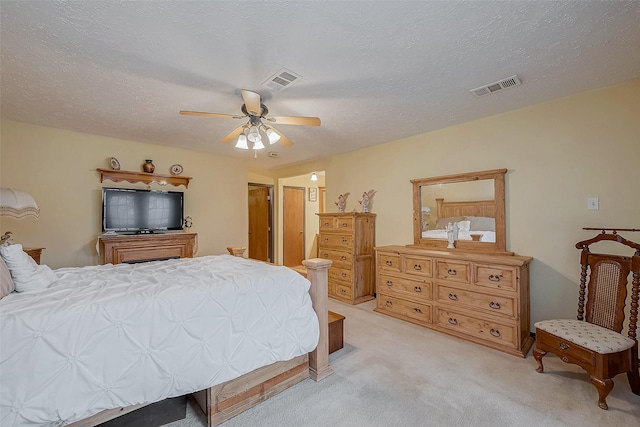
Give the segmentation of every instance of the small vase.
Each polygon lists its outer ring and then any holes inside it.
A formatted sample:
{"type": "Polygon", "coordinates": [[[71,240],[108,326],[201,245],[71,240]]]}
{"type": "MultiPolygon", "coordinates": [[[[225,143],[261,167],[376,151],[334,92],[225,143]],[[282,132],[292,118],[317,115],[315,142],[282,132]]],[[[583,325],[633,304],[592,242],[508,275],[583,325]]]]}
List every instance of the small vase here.
{"type": "Polygon", "coordinates": [[[145,163],[141,166],[143,167],[143,171],[147,173],[153,173],[155,169],[155,165],[152,162],[152,160],[145,160],[145,163]]]}

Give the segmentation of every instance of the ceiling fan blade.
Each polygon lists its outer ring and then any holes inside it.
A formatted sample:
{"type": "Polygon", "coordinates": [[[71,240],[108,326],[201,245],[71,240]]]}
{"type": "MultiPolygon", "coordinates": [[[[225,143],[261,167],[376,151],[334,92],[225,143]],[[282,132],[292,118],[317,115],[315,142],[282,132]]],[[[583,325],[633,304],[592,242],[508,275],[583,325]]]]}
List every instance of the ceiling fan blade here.
{"type": "Polygon", "coordinates": [[[240,116],[227,114],[215,113],[206,112],[190,111],[183,111],[185,110],[178,112],[182,115],[206,116],[211,117],[228,118],[232,118],[239,119],[244,118],[244,116],[240,116]]]}
{"type": "Polygon", "coordinates": [[[277,130],[271,127],[272,130],[280,136],[280,138],[278,141],[279,144],[283,146],[288,147],[293,145],[293,142],[277,130]]]}
{"type": "Polygon", "coordinates": [[[257,116],[261,116],[261,99],[259,94],[251,91],[245,90],[241,90],[241,92],[247,112],[252,115],[257,116]]]}
{"type": "Polygon", "coordinates": [[[230,133],[223,138],[220,142],[224,143],[228,143],[232,142],[244,131],[245,125],[241,125],[235,129],[230,133]]]}
{"type": "Polygon", "coordinates": [[[295,125],[310,126],[320,126],[322,121],[317,117],[310,117],[294,116],[286,117],[287,116],[278,117],[272,116],[267,118],[268,121],[279,124],[295,125]]]}

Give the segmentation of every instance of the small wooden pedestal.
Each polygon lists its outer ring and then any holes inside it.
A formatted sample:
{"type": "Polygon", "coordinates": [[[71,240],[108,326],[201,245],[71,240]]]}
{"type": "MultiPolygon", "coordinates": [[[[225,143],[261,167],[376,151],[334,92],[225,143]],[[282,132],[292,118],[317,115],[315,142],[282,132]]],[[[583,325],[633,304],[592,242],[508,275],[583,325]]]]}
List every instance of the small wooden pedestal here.
{"type": "Polygon", "coordinates": [[[343,348],[343,322],[345,317],[332,311],[328,311],[329,331],[329,354],[334,352],[343,348]]]}

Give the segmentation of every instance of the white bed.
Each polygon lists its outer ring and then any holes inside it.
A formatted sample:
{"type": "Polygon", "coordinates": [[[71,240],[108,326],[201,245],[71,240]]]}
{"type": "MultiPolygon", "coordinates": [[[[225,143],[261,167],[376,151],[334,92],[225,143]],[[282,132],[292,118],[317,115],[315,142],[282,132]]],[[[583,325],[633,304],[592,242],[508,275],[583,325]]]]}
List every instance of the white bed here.
{"type": "Polygon", "coordinates": [[[179,259],[141,264],[123,264],[59,269],[54,271],[57,281],[44,290],[9,294],[0,301],[0,409],[2,426],[63,425],[89,417],[103,410],[153,402],[202,390],[278,361],[288,360],[314,350],[318,344],[319,324],[309,293],[309,281],[293,270],[228,255],[179,259]]]}

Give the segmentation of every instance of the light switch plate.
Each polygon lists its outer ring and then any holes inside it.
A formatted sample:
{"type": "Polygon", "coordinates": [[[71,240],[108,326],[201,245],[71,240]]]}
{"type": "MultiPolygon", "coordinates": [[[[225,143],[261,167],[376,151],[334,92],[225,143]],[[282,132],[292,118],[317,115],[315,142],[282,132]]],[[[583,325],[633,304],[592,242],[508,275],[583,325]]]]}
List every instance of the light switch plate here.
{"type": "Polygon", "coordinates": [[[592,198],[588,198],[588,209],[591,210],[598,210],[599,208],[599,201],[598,197],[590,197],[592,198]]]}

